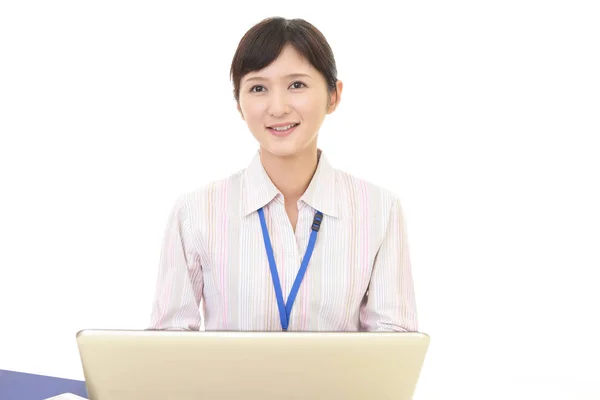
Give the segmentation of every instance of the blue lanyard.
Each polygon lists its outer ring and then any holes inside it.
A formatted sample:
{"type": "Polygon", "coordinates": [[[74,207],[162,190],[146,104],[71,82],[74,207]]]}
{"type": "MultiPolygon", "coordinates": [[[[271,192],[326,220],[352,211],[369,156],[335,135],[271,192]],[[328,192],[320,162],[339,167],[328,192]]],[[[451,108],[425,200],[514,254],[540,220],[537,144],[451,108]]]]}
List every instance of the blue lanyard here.
{"type": "Polygon", "coordinates": [[[320,211],[316,211],[311,229],[312,231],[309,239],[309,243],[306,252],[290,293],[288,299],[287,304],[284,300],[278,275],[272,247],[264,215],[263,209],[261,207],[258,211],[260,218],[264,241],[275,291],[280,315],[280,319],[283,331],[287,331],[292,307],[296,297],[314,249],[318,231],[319,231],[323,215],[320,211]]]}

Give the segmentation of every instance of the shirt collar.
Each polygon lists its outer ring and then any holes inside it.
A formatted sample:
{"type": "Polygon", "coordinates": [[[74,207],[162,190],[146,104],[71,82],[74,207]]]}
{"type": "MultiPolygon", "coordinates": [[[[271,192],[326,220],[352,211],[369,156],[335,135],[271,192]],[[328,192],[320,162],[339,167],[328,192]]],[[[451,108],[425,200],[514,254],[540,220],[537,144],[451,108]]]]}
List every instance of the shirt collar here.
{"type": "MultiPolygon", "coordinates": [[[[318,164],[314,175],[306,191],[299,199],[324,214],[334,217],[338,217],[339,213],[338,203],[336,200],[336,175],[334,170],[320,149],[318,151],[318,164]]],[[[260,153],[257,152],[249,165],[244,172],[243,195],[243,205],[244,215],[246,216],[269,203],[278,196],[282,199],[284,198],[269,178],[260,160],[260,153]]]]}

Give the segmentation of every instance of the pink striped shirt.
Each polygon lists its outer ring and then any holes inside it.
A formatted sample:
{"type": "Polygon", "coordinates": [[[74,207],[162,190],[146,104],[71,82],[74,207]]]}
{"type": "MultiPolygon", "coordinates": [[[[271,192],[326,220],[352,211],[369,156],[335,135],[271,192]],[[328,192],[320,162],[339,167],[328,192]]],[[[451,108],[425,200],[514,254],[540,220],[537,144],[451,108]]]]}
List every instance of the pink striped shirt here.
{"type": "Polygon", "coordinates": [[[288,331],[417,331],[416,305],[404,222],[400,202],[392,193],[351,175],[333,168],[319,149],[320,156],[317,169],[305,193],[298,201],[298,219],[295,233],[286,214],[283,197],[266,174],[257,152],[249,166],[236,174],[180,196],[173,207],[165,232],[149,329],[174,329],[199,330],[203,315],[205,330],[246,331],[280,331],[281,327],[277,303],[257,210],[263,207],[285,301],[292,286],[308,244],[315,210],[323,212],[323,219],[314,250],[291,313],[288,331]]]}

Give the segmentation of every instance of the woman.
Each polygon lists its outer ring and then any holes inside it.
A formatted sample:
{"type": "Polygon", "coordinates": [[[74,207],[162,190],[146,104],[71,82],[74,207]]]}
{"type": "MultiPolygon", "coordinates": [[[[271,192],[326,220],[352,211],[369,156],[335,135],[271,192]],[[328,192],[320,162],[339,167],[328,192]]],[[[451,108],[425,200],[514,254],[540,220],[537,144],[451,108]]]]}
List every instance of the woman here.
{"type": "Polygon", "coordinates": [[[150,329],[174,329],[199,330],[201,323],[200,302],[202,298],[205,330],[240,331],[417,331],[415,298],[401,206],[397,198],[388,191],[332,167],[317,144],[319,130],[326,115],[332,113],[340,102],[343,86],[337,78],[333,53],[321,32],[303,19],[269,18],[252,27],[241,40],[232,62],[231,71],[238,111],[259,144],[259,149],[247,168],[227,178],[182,195],[175,204],[165,233],[150,329]]]}

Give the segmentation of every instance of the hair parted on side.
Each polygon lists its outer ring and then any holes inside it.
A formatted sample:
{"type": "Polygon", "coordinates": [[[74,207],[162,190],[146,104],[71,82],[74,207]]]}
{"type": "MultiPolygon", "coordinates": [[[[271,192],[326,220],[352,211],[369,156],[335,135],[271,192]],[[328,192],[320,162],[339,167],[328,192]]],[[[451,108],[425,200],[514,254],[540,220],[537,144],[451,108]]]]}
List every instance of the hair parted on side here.
{"type": "Polygon", "coordinates": [[[233,83],[235,100],[239,102],[240,85],[241,79],[248,73],[263,69],[275,61],[285,46],[289,44],[293,46],[296,51],[324,76],[330,94],[337,89],[336,85],[337,79],[337,68],[332,49],[322,33],[314,26],[303,19],[288,19],[280,17],[271,17],[263,20],[247,31],[240,41],[231,64],[230,76],[233,83]]]}

